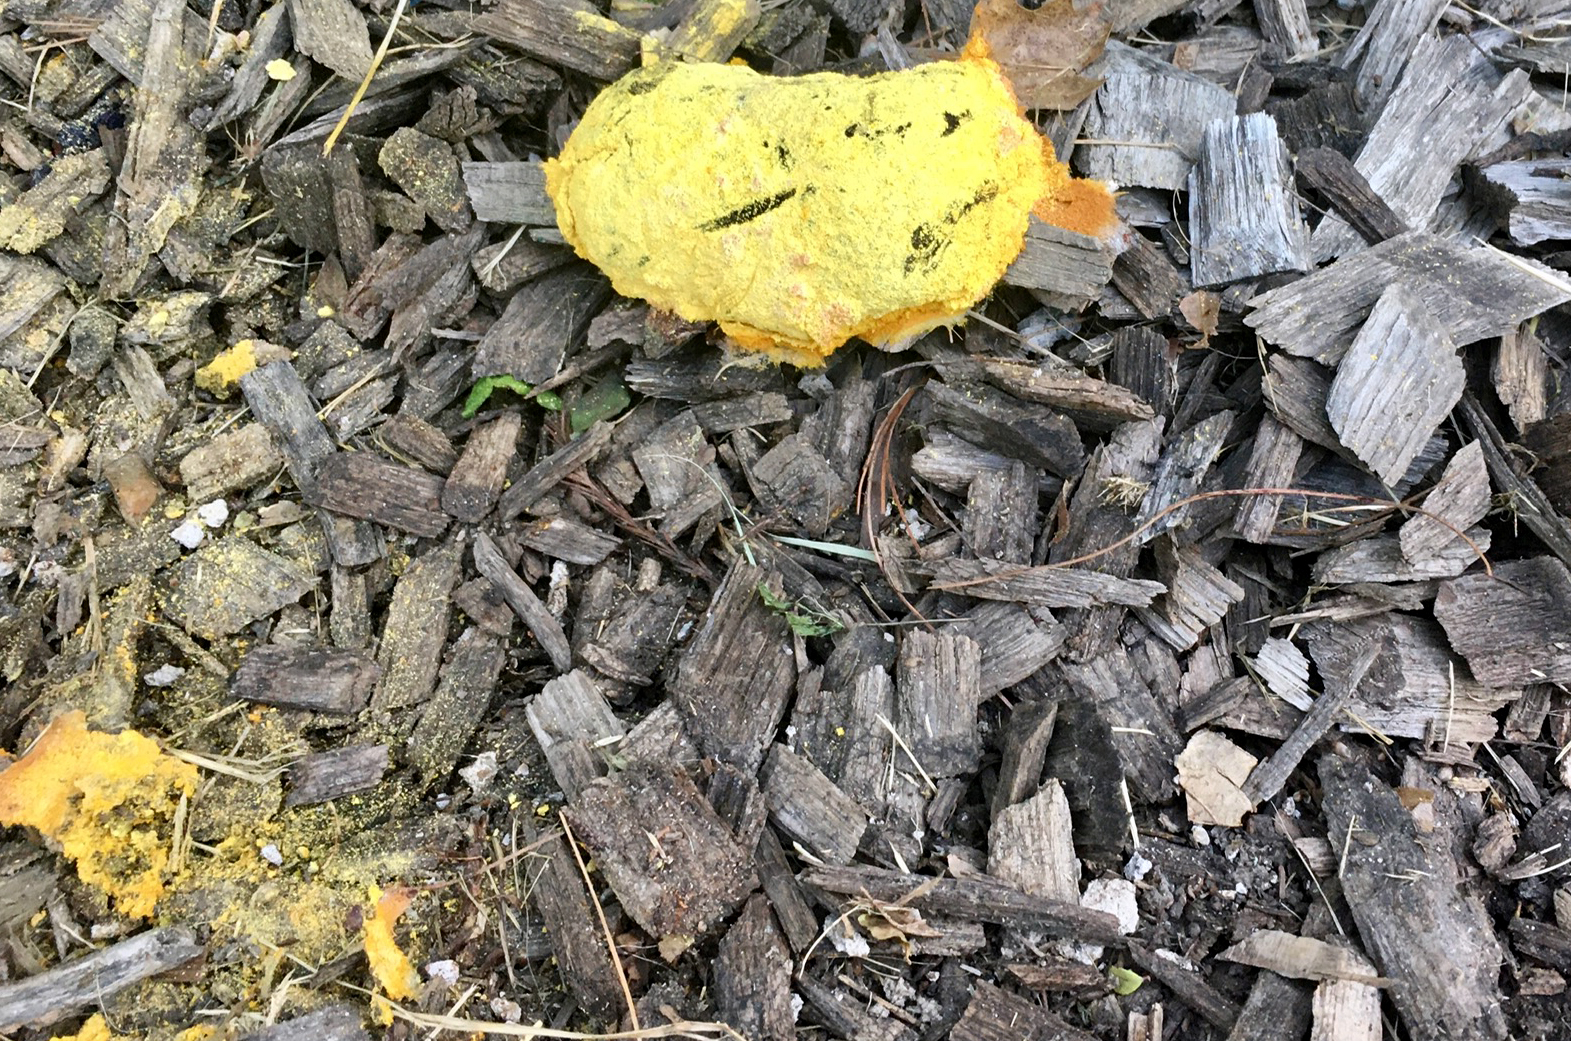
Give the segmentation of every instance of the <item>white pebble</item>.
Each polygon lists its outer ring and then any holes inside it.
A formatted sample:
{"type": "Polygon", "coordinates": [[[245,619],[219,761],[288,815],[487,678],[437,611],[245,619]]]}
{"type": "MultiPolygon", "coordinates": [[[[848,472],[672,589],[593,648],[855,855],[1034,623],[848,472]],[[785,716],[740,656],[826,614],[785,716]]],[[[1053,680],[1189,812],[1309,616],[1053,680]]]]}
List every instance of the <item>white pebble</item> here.
{"type": "Polygon", "coordinates": [[[186,549],[194,550],[201,544],[205,537],[205,532],[202,526],[191,520],[186,520],[170,532],[170,537],[186,549]]]}
{"type": "Polygon", "coordinates": [[[196,511],[197,517],[209,528],[219,528],[229,519],[230,512],[225,500],[220,498],[199,506],[196,511]]]}
{"type": "Polygon", "coordinates": [[[276,845],[270,843],[260,848],[259,853],[262,858],[274,866],[282,866],[284,861],[281,853],[276,845]]]}
{"type": "Polygon", "coordinates": [[[166,663],[143,677],[144,682],[149,686],[157,688],[168,687],[172,685],[186,673],[185,669],[166,663]]]}

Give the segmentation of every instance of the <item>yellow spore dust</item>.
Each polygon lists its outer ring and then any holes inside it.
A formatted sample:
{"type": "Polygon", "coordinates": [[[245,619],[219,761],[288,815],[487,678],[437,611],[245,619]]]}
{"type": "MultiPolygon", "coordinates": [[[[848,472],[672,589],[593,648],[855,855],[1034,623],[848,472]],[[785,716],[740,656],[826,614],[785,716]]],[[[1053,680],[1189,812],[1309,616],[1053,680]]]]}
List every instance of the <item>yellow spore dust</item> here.
{"type": "Polygon", "coordinates": [[[0,774],[0,825],[33,827],[58,844],[65,855],[76,863],[80,878],[110,894],[121,913],[140,918],[150,917],[164,892],[164,874],[169,859],[173,820],[180,797],[194,794],[199,774],[195,767],[163,752],[154,740],[132,730],[111,734],[88,730],[84,712],[74,711],[56,718],[21,759],[0,774]]]}
{"type": "Polygon", "coordinates": [[[375,911],[364,918],[364,948],[373,976],[387,996],[394,1000],[411,1000],[418,997],[420,988],[419,975],[397,943],[393,932],[396,922],[412,902],[413,892],[406,888],[395,887],[383,893],[374,884],[370,889],[370,897],[375,903],[375,911]]]}
{"type": "Polygon", "coordinates": [[[545,164],[546,182],[565,239],[609,276],[617,291],[694,321],[714,320],[738,344],[793,363],[815,365],[852,336],[885,345],[955,321],[987,293],[1022,249],[1030,213],[1072,229],[1097,234],[1113,224],[1111,196],[1100,183],[1074,180],[1046,141],[1021,114],[1008,83],[980,41],[957,60],[863,78],[830,73],[776,79],[736,65],[665,62],[630,73],[595,98],[558,158],[545,164]]]}

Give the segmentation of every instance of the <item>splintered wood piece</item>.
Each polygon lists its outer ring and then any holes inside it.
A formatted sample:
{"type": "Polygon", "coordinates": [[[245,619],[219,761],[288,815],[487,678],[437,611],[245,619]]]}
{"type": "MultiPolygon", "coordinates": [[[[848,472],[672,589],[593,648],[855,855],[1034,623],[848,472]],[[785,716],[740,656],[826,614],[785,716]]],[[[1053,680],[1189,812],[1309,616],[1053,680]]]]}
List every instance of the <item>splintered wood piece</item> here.
{"type": "Polygon", "coordinates": [[[459,162],[448,143],[412,127],[405,126],[395,130],[382,146],[378,155],[378,166],[402,190],[423,207],[433,223],[446,232],[462,232],[469,228],[474,219],[467,200],[459,162]]]}
{"type": "Polygon", "coordinates": [[[231,678],[230,689],[235,697],[254,702],[340,715],[354,714],[364,708],[382,671],[375,662],[355,652],[306,648],[284,645],[268,645],[251,649],[231,678]]]}
{"type": "MultiPolygon", "coordinates": [[[[1161,247],[1139,232],[1131,232],[1129,245],[1113,263],[1112,284],[1143,318],[1164,319],[1175,312],[1179,300],[1192,289],[1161,247]]],[[[1122,335],[1154,334],[1154,330],[1125,326],[1114,333],[1115,339],[1122,335]]],[[[1166,411],[1165,398],[1142,394],[1159,411],[1166,411]]],[[[1118,375],[1115,368],[1113,380],[1138,391],[1139,387],[1118,375]]],[[[1158,335],[1157,339],[1165,345],[1165,340],[1158,335]]]]}
{"type": "Polygon", "coordinates": [[[760,834],[755,853],[755,863],[761,878],[763,892],[790,945],[792,951],[799,954],[807,950],[818,937],[819,929],[818,919],[800,885],[777,836],[772,829],[764,828],[760,834]]]}
{"type": "Polygon", "coordinates": [[[383,744],[346,747],[309,754],[291,765],[289,772],[289,786],[284,805],[288,807],[317,804],[374,788],[382,780],[390,765],[388,746],[383,744]]]}
{"type": "Polygon", "coordinates": [[[351,82],[359,81],[366,76],[372,61],[372,50],[365,18],[350,0],[288,0],[294,44],[299,51],[351,82]]]}
{"type": "Polygon", "coordinates": [[[1571,239],[1571,194],[1566,191],[1566,176],[1571,173],[1571,160],[1548,157],[1542,159],[1505,161],[1478,170],[1475,182],[1482,182],[1484,197],[1507,215],[1507,229],[1512,241],[1519,245],[1530,245],[1549,239],[1571,239]]]}
{"type": "Polygon", "coordinates": [[[1402,0],[1382,3],[1373,11],[1337,62],[1345,68],[1357,67],[1355,83],[1358,96],[1365,107],[1378,108],[1396,87],[1421,38],[1434,30],[1446,6],[1442,0],[1402,0]]]}
{"type": "Polygon", "coordinates": [[[206,544],[184,559],[175,570],[162,597],[164,613],[192,635],[208,640],[238,632],[245,626],[299,600],[315,583],[314,577],[293,562],[260,547],[243,536],[230,535],[206,544]]]}
{"type": "Polygon", "coordinates": [[[1487,528],[1475,527],[1464,532],[1468,541],[1457,539],[1431,556],[1415,562],[1403,555],[1398,535],[1375,535],[1322,553],[1315,561],[1311,576],[1317,585],[1338,585],[1352,583],[1390,583],[1413,582],[1454,577],[1479,561],[1480,554],[1487,553],[1492,543],[1492,534],[1487,528]]]}
{"type": "Polygon", "coordinates": [[[585,786],[605,772],[605,759],[599,750],[603,743],[625,736],[626,728],[615,715],[600,689],[584,671],[576,670],[547,682],[526,708],[526,718],[558,784],[570,802],[574,801],[585,786]]]}
{"type": "Polygon", "coordinates": [[[11,1032],[28,1025],[44,1027],[74,1013],[79,1009],[102,1002],[134,984],[203,955],[205,948],[190,928],[170,927],[150,930],[20,980],[0,985],[0,1030],[11,1032]]]}
{"type": "MultiPolygon", "coordinates": [[[[1518,69],[1501,78],[1490,58],[1457,36],[1427,35],[1420,40],[1405,71],[1364,142],[1354,162],[1374,190],[1412,228],[1427,228],[1463,160],[1504,143],[1511,117],[1534,95],[1528,74],[1518,69]]],[[[1359,233],[1334,216],[1322,221],[1310,239],[1313,256],[1321,261],[1365,248],[1359,233]]]]}
{"type": "Polygon", "coordinates": [[[522,416],[516,412],[508,412],[474,430],[466,442],[462,453],[453,466],[441,493],[441,503],[444,510],[464,522],[477,523],[489,512],[502,492],[508,466],[515,455],[517,442],[522,425],[522,416]]]}
{"type": "Polygon", "coordinates": [[[1022,1038],[1050,1038],[1054,1041],[1091,1041],[1093,1035],[1072,1026],[1037,1003],[1010,993],[984,981],[978,981],[974,986],[971,999],[959,1021],[955,1024],[949,1036],[954,1041],[1018,1041],[1022,1038]]]}
{"type": "Polygon", "coordinates": [[[1172,991],[1178,1000],[1192,1009],[1208,1022],[1222,1031],[1231,1031],[1240,1013],[1239,1007],[1222,995],[1199,974],[1183,967],[1177,959],[1159,951],[1151,951],[1141,945],[1130,943],[1129,948],[1130,960],[1172,991]]]}
{"type": "Polygon", "coordinates": [[[673,584],[663,584],[645,592],[637,589],[626,592],[612,609],[585,634],[585,620],[581,609],[575,624],[574,634],[579,658],[603,674],[623,683],[646,687],[654,682],[670,650],[669,637],[683,613],[687,599],[685,590],[673,584]]]}
{"type": "Polygon", "coordinates": [[[1384,290],[1338,367],[1327,400],[1328,417],[1340,440],[1387,485],[1398,483],[1435,430],[1460,399],[1465,381],[1464,366],[1448,333],[1418,298],[1398,283],[1384,290]]]}
{"type": "Polygon", "coordinates": [[[1050,779],[1029,799],[1004,807],[996,814],[989,837],[988,874],[1033,895],[1066,902],[1078,902],[1080,898],[1080,863],[1075,854],[1070,810],[1061,783],[1050,779]]]}
{"type": "Polygon", "coordinates": [[[763,895],[754,894],[720,943],[713,963],[715,998],[719,1018],[753,1041],[791,1041],[797,1036],[791,993],[792,955],[763,895]]]}
{"type": "Polygon", "coordinates": [[[1458,410],[1464,429],[1480,441],[1492,482],[1501,494],[1514,503],[1514,513],[1561,561],[1571,563],[1571,524],[1554,506],[1536,480],[1529,476],[1525,466],[1517,461],[1516,453],[1472,395],[1465,393],[1458,410]]]}
{"type": "Polygon", "coordinates": [[[1156,414],[1151,404],[1115,382],[1108,382],[1089,376],[1078,368],[1057,363],[1047,364],[1006,359],[982,358],[978,362],[988,381],[1018,399],[1044,404],[1067,415],[1080,428],[1097,432],[1108,432],[1125,422],[1150,419],[1156,414]]]}
{"type": "Polygon", "coordinates": [[[1066,631],[1045,608],[1028,609],[1006,602],[984,602],[976,606],[960,619],[947,627],[948,631],[970,637],[981,649],[980,684],[984,696],[989,696],[1026,679],[1055,657],[1064,647],[1066,631]]]}
{"type": "Polygon", "coordinates": [[[1274,637],[1265,641],[1254,659],[1254,670],[1272,694],[1298,709],[1307,710],[1313,702],[1309,692],[1309,661],[1302,651],[1289,639],[1274,637]]]}
{"type": "Polygon", "coordinates": [[[1502,336],[1491,367],[1491,376],[1497,395],[1507,407],[1512,421],[1519,430],[1526,430],[1548,417],[1549,380],[1550,374],[1548,354],[1544,343],[1533,331],[1532,322],[1502,336]]]}
{"type": "Polygon", "coordinates": [[[104,192],[109,182],[109,171],[104,149],[95,149],[89,152],[63,155],[51,162],[48,176],[22,193],[6,210],[0,222],[0,247],[20,253],[33,253],[66,231],[68,221],[87,208],[104,192]]]}
{"type": "MultiPolygon", "coordinates": [[[[195,503],[204,503],[238,490],[248,488],[275,473],[283,463],[283,458],[266,428],[261,423],[247,423],[216,435],[181,458],[179,468],[188,498],[195,503]]],[[[11,443],[9,435],[0,435],[0,443],[11,443]]]]}
{"type": "Polygon", "coordinates": [[[446,433],[424,420],[411,415],[400,414],[390,418],[376,430],[376,440],[398,458],[407,457],[432,472],[445,475],[451,472],[458,459],[458,454],[446,433]]]}
{"type": "Polygon", "coordinates": [[[1426,513],[1411,515],[1398,532],[1403,557],[1415,563],[1430,561],[1463,543],[1456,532],[1468,532],[1483,519],[1490,505],[1491,488],[1481,443],[1474,441],[1461,448],[1452,458],[1441,477],[1429,491],[1420,505],[1426,513]]]}
{"type": "Polygon", "coordinates": [[[1474,676],[1487,686],[1509,688],[1534,683],[1564,683],[1571,680],[1571,573],[1563,562],[1546,556],[1497,563],[1492,574],[1472,574],[1440,583],[1433,613],[1445,630],[1450,646],[1465,658],[1474,676]]]}
{"type": "Polygon", "coordinates": [[[916,1033],[893,1016],[878,1017],[863,1007],[865,1003],[841,988],[828,986],[806,973],[795,976],[794,985],[804,1000],[804,1009],[808,1022],[820,1024],[831,1036],[859,1041],[917,1041],[916,1033]]]}
{"type": "Polygon", "coordinates": [[[1060,662],[1055,664],[1069,685],[1080,694],[1109,728],[1117,760],[1135,790],[1144,798],[1165,801],[1174,796],[1173,763],[1183,744],[1169,714],[1140,675],[1128,651],[1119,644],[1083,663],[1060,662]]]}
{"type": "Polygon", "coordinates": [[[626,912],[650,935],[686,947],[736,910],[758,883],[750,846],[744,848],[681,767],[640,763],[590,784],[568,812],[575,834],[593,853],[626,912]]]}
{"type": "Polygon", "coordinates": [[[568,476],[597,458],[610,443],[614,428],[603,420],[597,422],[586,431],[536,463],[501,495],[497,507],[497,516],[504,521],[510,520],[537,502],[568,476]]]}
{"type": "Polygon", "coordinates": [[[381,682],[372,700],[372,709],[380,714],[424,702],[434,690],[449,629],[450,597],[460,578],[461,542],[451,539],[417,557],[404,571],[394,586],[376,658],[382,669],[381,682]]]}
{"type": "Polygon", "coordinates": [[[1029,221],[1024,247],[1001,278],[1004,283],[1038,291],[1065,309],[1075,310],[1096,299],[1111,279],[1117,249],[1104,239],[1051,226],[1032,216],[1029,221]]]}
{"type": "Polygon", "coordinates": [[[747,772],[757,770],[780,722],[795,683],[796,672],[789,627],[783,617],[765,604],[757,588],[764,584],[779,594],[779,578],[737,561],[716,592],[698,632],[681,655],[674,677],[668,680],[670,693],[704,752],[747,772]]]}
{"type": "MultiPolygon", "coordinates": [[[[469,200],[478,221],[555,227],[554,206],[546,193],[543,164],[536,160],[517,162],[462,162],[461,169],[469,200]]],[[[552,249],[523,242],[517,244],[529,259],[564,261],[552,249]]],[[[552,264],[532,273],[538,274],[556,265],[552,264]]]]}
{"type": "Polygon", "coordinates": [[[1007,471],[984,471],[975,477],[970,485],[963,523],[962,537],[973,555],[980,559],[1029,565],[1038,529],[1037,492],[1037,473],[1016,460],[1007,471]]]}
{"type": "Polygon", "coordinates": [[[970,638],[945,629],[936,635],[925,631],[914,631],[905,638],[898,661],[894,726],[920,764],[932,777],[951,777],[974,772],[979,765],[981,749],[976,716],[982,700],[979,646],[970,638]]]}
{"type": "Polygon", "coordinates": [[[1230,92],[1205,79],[1111,40],[1101,62],[1087,71],[1106,76],[1092,100],[1081,136],[1090,142],[1076,145],[1075,164],[1088,176],[1117,183],[1178,191],[1184,190],[1207,124],[1235,113],[1235,100],[1230,92]]]}
{"type": "Polygon", "coordinates": [[[477,627],[469,627],[453,642],[436,688],[422,710],[420,723],[409,741],[408,758],[426,788],[449,776],[456,767],[459,757],[490,707],[507,655],[500,638],[477,627]]]}
{"type": "Polygon", "coordinates": [[[572,657],[571,646],[560,623],[528,585],[507,562],[490,536],[481,530],[474,534],[472,553],[477,570],[495,585],[514,612],[535,637],[558,672],[567,672],[571,667],[572,657]]]}
{"type": "Polygon", "coordinates": [[[1262,35],[1278,50],[1287,62],[1301,61],[1316,55],[1319,49],[1318,37],[1311,25],[1305,0],[1255,0],[1254,7],[1262,35]]]}
{"type": "Polygon", "coordinates": [[[935,417],[960,435],[1001,454],[1062,477],[1077,477],[1085,465],[1085,456],[1079,432],[1068,418],[1019,401],[989,387],[963,383],[953,387],[943,383],[928,383],[924,391],[932,405],[935,417]]]}
{"type": "MultiPolygon", "coordinates": [[[[1304,440],[1297,432],[1268,412],[1261,417],[1243,479],[1243,487],[1254,489],[1290,487],[1304,446],[1304,440]]],[[[1233,526],[1240,538],[1253,543],[1265,542],[1275,529],[1284,496],[1260,494],[1246,497],[1239,503],[1233,526]]]]}
{"type": "Polygon", "coordinates": [[[501,316],[485,331],[473,354],[473,374],[476,379],[496,375],[509,375],[534,386],[556,376],[569,349],[580,347],[592,318],[602,310],[611,293],[608,281],[588,263],[573,263],[549,272],[521,286],[509,300],[501,316]]]}
{"type": "Polygon", "coordinates": [[[1175,547],[1168,538],[1157,542],[1156,557],[1160,576],[1169,591],[1149,608],[1137,608],[1136,612],[1151,630],[1176,650],[1187,650],[1196,645],[1207,630],[1221,621],[1232,605],[1245,599],[1245,590],[1208,562],[1200,550],[1195,546],[1175,547]]]}
{"type": "MultiPolygon", "coordinates": [[[[805,433],[793,433],[787,435],[753,464],[748,475],[762,507],[772,512],[783,513],[797,521],[808,535],[819,539],[828,531],[830,523],[851,506],[853,485],[834,470],[805,433]]],[[[695,467],[686,467],[687,476],[698,476],[701,472],[695,467]]],[[[717,497],[719,492],[705,482],[705,486],[717,497]]],[[[635,462],[640,459],[640,452],[634,451],[635,462]]],[[[652,497],[656,486],[651,485],[652,497]]]]}
{"type": "Polygon", "coordinates": [[[1313,746],[1337,723],[1344,710],[1351,702],[1380,653],[1380,647],[1373,640],[1349,638],[1334,660],[1329,652],[1318,660],[1326,690],[1315,701],[1291,733],[1268,758],[1254,768],[1243,786],[1244,795],[1255,805],[1274,797],[1313,746]]]}
{"type": "Polygon", "coordinates": [[[1307,980],[1344,980],[1374,987],[1388,986],[1392,981],[1379,976],[1362,953],[1317,939],[1271,929],[1258,929],[1242,941],[1220,952],[1218,958],[1268,970],[1284,977],[1307,980]]]}
{"type": "Polygon", "coordinates": [[[1258,974],[1231,1032],[1226,1036],[1228,1041],[1300,1041],[1309,1030],[1311,1021],[1311,991],[1308,984],[1284,978],[1268,970],[1258,974]]]}
{"type": "Polygon", "coordinates": [[[442,479],[424,471],[383,460],[368,452],[339,452],[325,459],[318,468],[314,487],[306,494],[307,502],[330,511],[363,520],[369,520],[424,537],[441,535],[451,521],[441,508],[442,479]]]}
{"type": "Polygon", "coordinates": [[[364,1041],[369,1041],[370,1035],[362,1024],[362,1012],[352,1004],[345,1002],[330,1005],[243,1035],[239,1041],[364,1041]]]}
{"type": "Polygon", "coordinates": [[[777,744],[771,747],[762,770],[761,781],[771,820],[786,838],[801,844],[807,851],[828,864],[847,864],[853,859],[868,823],[867,814],[858,803],[840,789],[809,761],[783,745],[777,744]]]}
{"type": "Polygon", "coordinates": [[[1456,344],[1467,344],[1487,337],[1504,335],[1526,319],[1571,300],[1571,285],[1562,276],[1533,262],[1483,247],[1468,248],[1417,230],[1370,247],[1296,281],[1255,298],[1245,322],[1266,340],[1290,353],[1333,365],[1341,357],[1387,287],[1400,282],[1430,313],[1456,344]]]}
{"type": "Polygon", "coordinates": [[[562,978],[586,1013],[604,1020],[614,1017],[623,1004],[621,983],[574,855],[561,835],[553,833],[543,840],[539,850],[544,865],[532,878],[529,896],[544,922],[555,955],[561,965],[562,978]]]}
{"type": "Polygon", "coordinates": [[[1028,567],[1000,562],[948,559],[933,567],[933,587],[980,599],[1008,601],[1048,608],[1094,608],[1112,605],[1147,606],[1167,589],[1160,582],[1123,578],[1104,572],[1054,566],[1028,567]]]}
{"type": "MultiPolygon", "coordinates": [[[[1234,282],[1276,272],[1310,270],[1309,231],[1300,211],[1287,152],[1278,135],[1274,118],[1263,112],[1239,117],[1228,116],[1205,126],[1198,160],[1189,177],[1192,281],[1195,287],[1225,286],[1234,282]]],[[[1264,0],[1256,9],[1273,6],[1273,0],[1264,0]]],[[[1303,0],[1297,0],[1297,10],[1303,12],[1303,0]]]]}
{"type": "Polygon", "coordinates": [[[1083,1001],[1093,1000],[1112,991],[1115,984],[1111,976],[1092,965],[1049,956],[1043,958],[1044,964],[1009,964],[1004,967],[1021,986],[1034,991],[1064,993],[1083,1001]]]}
{"type": "Polygon", "coordinates": [[[790,421],[795,416],[785,395],[775,392],[758,392],[737,398],[694,403],[693,412],[700,426],[709,434],[723,433],[739,429],[771,425],[790,421]]]}
{"type": "Polygon", "coordinates": [[[1449,838],[1419,835],[1414,819],[1397,794],[1362,765],[1328,754],[1318,762],[1327,832],[1340,857],[1339,879],[1363,945],[1381,974],[1394,980],[1389,994],[1412,1035],[1426,1037],[1466,1036],[1487,1041],[1502,1041],[1508,1034],[1498,982],[1503,953],[1489,914],[1480,901],[1460,886],[1449,838]]]}
{"type": "Polygon", "coordinates": [[[622,545],[622,541],[614,536],[567,516],[560,516],[534,522],[517,529],[516,536],[519,545],[536,551],[547,557],[574,564],[587,565],[598,564],[622,545]]]}
{"type": "Polygon", "coordinates": [[[1170,439],[1165,447],[1149,489],[1134,520],[1136,526],[1151,523],[1136,539],[1139,545],[1181,525],[1191,513],[1191,507],[1185,506],[1163,513],[1182,500],[1193,496],[1200,488],[1211,468],[1225,446],[1235,417],[1232,411],[1223,411],[1207,417],[1170,439]]]}
{"type": "MultiPolygon", "coordinates": [[[[296,370],[288,361],[279,361],[261,367],[240,377],[239,383],[248,406],[259,422],[274,435],[283,453],[285,465],[303,496],[308,497],[316,491],[318,471],[322,463],[337,452],[337,447],[317,414],[317,410],[296,370]]],[[[333,516],[329,511],[319,511],[335,562],[348,568],[367,564],[382,557],[382,537],[372,525],[333,516]]]]}
{"type": "Polygon", "coordinates": [[[983,877],[963,879],[922,876],[881,868],[854,865],[811,867],[801,875],[804,884],[849,900],[867,899],[909,907],[919,911],[985,923],[1026,927],[1049,936],[1117,946],[1125,944],[1114,915],[1080,907],[1078,902],[1057,901],[1028,894],[1012,885],[983,877]]]}
{"type": "Polygon", "coordinates": [[[1299,182],[1325,196],[1332,210],[1371,245],[1402,234],[1411,229],[1373,189],[1364,176],[1347,156],[1332,148],[1316,147],[1301,151],[1296,155],[1295,170],[1299,182]]]}
{"type": "Polygon", "coordinates": [[[675,538],[696,524],[703,515],[719,507],[722,501],[723,479],[714,464],[715,453],[691,410],[686,410],[661,425],[638,447],[631,452],[631,457],[648,490],[651,506],[662,514],[661,532],[675,538]]]}
{"type": "Polygon", "coordinates": [[[1313,1038],[1317,1041],[1324,1038],[1328,1041],[1356,1041],[1380,1036],[1383,1031],[1380,991],[1362,983],[1328,979],[1316,987],[1312,1000],[1313,1038]]]}
{"type": "Polygon", "coordinates": [[[638,66],[642,34],[603,16],[593,4],[580,0],[503,0],[474,21],[474,31],[515,46],[526,55],[566,67],[598,80],[611,81],[638,66]]]}
{"type": "Polygon", "coordinates": [[[1006,808],[1021,802],[1037,791],[1057,716],[1058,702],[1044,699],[1018,703],[1009,716],[1004,733],[1004,743],[991,810],[994,819],[1006,808]]]}
{"type": "Polygon", "coordinates": [[[1153,407],[1155,413],[1170,415],[1174,402],[1174,370],[1167,338],[1146,326],[1123,326],[1112,334],[1112,353],[1106,369],[1110,380],[1128,389],[1153,407]]]}

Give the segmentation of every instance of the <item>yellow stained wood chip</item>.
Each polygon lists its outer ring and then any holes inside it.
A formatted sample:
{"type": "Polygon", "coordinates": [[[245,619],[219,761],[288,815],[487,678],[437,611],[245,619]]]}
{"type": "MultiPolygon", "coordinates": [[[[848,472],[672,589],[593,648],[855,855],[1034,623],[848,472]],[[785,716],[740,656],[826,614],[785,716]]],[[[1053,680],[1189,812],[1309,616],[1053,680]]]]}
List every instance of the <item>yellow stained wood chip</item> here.
{"type": "Polygon", "coordinates": [[[1098,234],[1114,224],[1111,195],[1101,183],[1075,180],[1019,109],[1009,85],[979,39],[957,60],[863,78],[827,73],[791,78],[766,77],[744,66],[664,62],[630,73],[595,98],[558,158],[546,163],[546,181],[562,232],[578,253],[605,271],[618,291],[695,321],[715,320],[736,343],[786,361],[815,365],[852,336],[877,344],[896,342],[958,319],[988,292],[1021,250],[1030,213],[1072,230],[1098,234]]]}

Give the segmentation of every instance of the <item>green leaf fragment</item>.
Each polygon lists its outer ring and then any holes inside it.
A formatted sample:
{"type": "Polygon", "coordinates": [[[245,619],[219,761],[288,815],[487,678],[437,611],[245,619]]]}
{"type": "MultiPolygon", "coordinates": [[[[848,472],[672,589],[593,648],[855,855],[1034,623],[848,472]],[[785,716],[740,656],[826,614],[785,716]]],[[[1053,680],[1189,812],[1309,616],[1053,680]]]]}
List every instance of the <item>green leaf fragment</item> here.
{"type": "Polygon", "coordinates": [[[1125,968],[1115,966],[1109,968],[1109,974],[1115,982],[1114,993],[1120,996],[1128,996],[1136,992],[1144,984],[1144,978],[1133,971],[1125,968]]]}
{"type": "MultiPolygon", "coordinates": [[[[531,385],[510,375],[500,374],[481,378],[473,387],[465,402],[461,413],[464,418],[473,418],[496,390],[505,390],[514,392],[520,395],[526,395],[534,389],[531,385]]],[[[552,392],[547,391],[539,394],[533,400],[542,407],[550,411],[558,411],[563,407],[560,397],[552,392]]]]}

